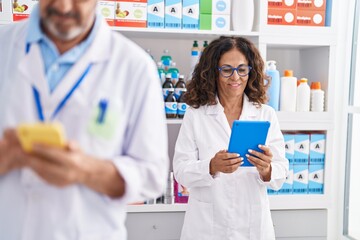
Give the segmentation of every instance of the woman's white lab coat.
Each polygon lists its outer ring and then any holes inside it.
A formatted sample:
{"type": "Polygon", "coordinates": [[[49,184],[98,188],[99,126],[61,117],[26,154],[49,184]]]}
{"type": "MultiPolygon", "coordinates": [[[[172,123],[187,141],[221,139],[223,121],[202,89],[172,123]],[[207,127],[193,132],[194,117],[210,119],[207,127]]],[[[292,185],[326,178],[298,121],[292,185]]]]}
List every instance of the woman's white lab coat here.
{"type": "Polygon", "coordinates": [[[126,239],[125,219],[127,203],[161,196],[168,172],[167,133],[161,89],[155,65],[145,51],[118,33],[111,31],[106,22],[102,21],[99,31],[89,48],[51,94],[44,72],[40,50],[37,44],[32,44],[27,55],[25,43],[28,27],[28,22],[19,23],[15,26],[0,26],[0,103],[0,132],[9,127],[16,127],[19,123],[39,121],[32,89],[33,85],[39,92],[46,121],[59,121],[66,128],[66,139],[78,141],[86,154],[113,161],[126,182],[126,191],[124,197],[117,199],[111,199],[81,185],[74,185],[63,188],[58,188],[46,183],[30,169],[16,170],[0,177],[0,239],[69,240],[80,239],[105,240],[119,240],[126,239]],[[71,96],[69,100],[54,119],[50,117],[60,102],[91,63],[90,70],[79,87],[71,96]],[[103,100],[107,101],[106,120],[101,124],[97,122],[99,114],[99,103],[103,100]]]}
{"type": "Polygon", "coordinates": [[[269,145],[273,154],[272,165],[271,182],[262,181],[255,167],[241,167],[233,173],[229,174],[217,173],[213,178],[209,173],[209,167],[210,161],[219,150],[228,148],[231,130],[225,115],[224,110],[220,103],[212,106],[203,106],[198,109],[190,108],[186,112],[175,147],[174,166],[174,174],[177,181],[186,187],[190,188],[190,194],[188,206],[185,216],[181,239],[186,240],[268,240],[275,239],[267,192],[267,186],[277,190],[281,187],[287,176],[288,161],[285,157],[284,141],[275,112],[272,108],[266,105],[256,108],[245,95],[243,107],[240,120],[266,120],[271,122],[266,144],[269,145]]]}

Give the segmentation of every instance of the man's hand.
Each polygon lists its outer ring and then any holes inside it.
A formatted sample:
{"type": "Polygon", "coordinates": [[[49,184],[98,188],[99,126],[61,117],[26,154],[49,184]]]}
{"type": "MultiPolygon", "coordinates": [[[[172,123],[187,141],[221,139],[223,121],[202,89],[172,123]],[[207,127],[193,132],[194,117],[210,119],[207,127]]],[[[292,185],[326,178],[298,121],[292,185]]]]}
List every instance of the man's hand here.
{"type": "Polygon", "coordinates": [[[1,138],[0,141],[0,175],[4,175],[15,169],[18,169],[23,167],[26,165],[26,161],[28,157],[28,156],[22,149],[18,139],[17,134],[15,129],[9,128],[10,129],[5,129],[2,140],[1,138]]]}

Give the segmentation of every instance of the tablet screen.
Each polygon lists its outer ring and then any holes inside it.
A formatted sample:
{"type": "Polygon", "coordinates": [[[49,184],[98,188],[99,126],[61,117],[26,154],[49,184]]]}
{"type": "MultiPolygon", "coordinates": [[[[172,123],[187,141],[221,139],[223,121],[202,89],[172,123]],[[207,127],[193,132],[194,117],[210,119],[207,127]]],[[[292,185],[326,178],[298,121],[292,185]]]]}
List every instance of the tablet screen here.
{"type": "Polygon", "coordinates": [[[248,167],[253,166],[247,159],[245,154],[247,154],[249,149],[261,152],[263,151],[258,148],[258,144],[265,145],[269,127],[270,127],[270,122],[266,121],[249,121],[235,120],[233,124],[228,151],[230,153],[236,153],[240,154],[240,156],[244,158],[244,163],[241,167],[248,167]]]}

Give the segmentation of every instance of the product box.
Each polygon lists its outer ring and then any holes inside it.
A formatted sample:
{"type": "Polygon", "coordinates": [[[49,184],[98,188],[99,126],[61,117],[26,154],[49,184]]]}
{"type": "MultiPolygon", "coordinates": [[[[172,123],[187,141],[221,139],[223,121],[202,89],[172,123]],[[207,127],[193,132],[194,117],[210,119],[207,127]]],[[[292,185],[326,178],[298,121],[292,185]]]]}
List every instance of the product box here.
{"type": "Polygon", "coordinates": [[[325,13],[326,7],[326,0],[297,0],[296,6],[297,4],[297,10],[300,11],[304,10],[307,11],[316,11],[320,12],[325,13]]]}
{"type": "Polygon", "coordinates": [[[102,1],[98,1],[98,8],[100,13],[111,27],[115,25],[115,0],[100,0],[102,1]]]}
{"type": "Polygon", "coordinates": [[[181,28],[182,24],[182,0],[165,0],[165,28],[181,28]]]}
{"type": "Polygon", "coordinates": [[[296,9],[297,4],[297,0],[268,0],[268,8],[286,9],[296,9]]]}
{"type": "Polygon", "coordinates": [[[200,14],[204,14],[223,15],[230,15],[231,11],[231,0],[200,0],[200,14]]]}
{"type": "Polygon", "coordinates": [[[294,9],[268,9],[267,23],[269,24],[278,25],[295,25],[296,21],[296,10],[294,9]]]}
{"type": "Polygon", "coordinates": [[[296,19],[296,25],[309,26],[325,26],[325,12],[309,11],[302,11],[298,10],[297,12],[296,19]]]}
{"type": "Polygon", "coordinates": [[[17,21],[28,18],[34,7],[39,1],[40,0],[12,0],[12,7],[13,17],[13,21],[17,21]]]}
{"type": "Polygon", "coordinates": [[[12,22],[13,20],[13,9],[12,5],[13,5],[12,1],[8,0],[0,0],[0,24],[7,24],[12,22]]]}
{"type": "Polygon", "coordinates": [[[309,173],[308,192],[310,194],[323,194],[324,186],[324,165],[322,164],[317,164],[315,165],[309,165],[309,173]]]}
{"type": "Polygon", "coordinates": [[[148,0],[147,11],[147,27],[150,28],[164,28],[165,16],[165,0],[148,0]]]}
{"type": "Polygon", "coordinates": [[[210,30],[225,31],[229,31],[230,29],[230,15],[216,15],[204,14],[200,14],[200,30],[210,30]]]}
{"type": "Polygon", "coordinates": [[[292,194],[293,192],[294,173],[293,165],[291,163],[289,166],[289,172],[284,183],[282,187],[278,192],[278,194],[292,194]]]}
{"type": "Polygon", "coordinates": [[[270,195],[277,195],[278,193],[278,191],[276,191],[268,187],[267,190],[267,194],[270,195]]]}
{"type": "Polygon", "coordinates": [[[174,180],[174,187],[175,203],[187,203],[188,201],[189,194],[189,190],[185,187],[178,183],[176,182],[178,181],[174,180]]]}
{"type": "Polygon", "coordinates": [[[293,186],[293,194],[307,194],[308,192],[308,186],[309,172],[308,165],[294,165],[293,169],[294,173],[293,186]]]}
{"type": "Polygon", "coordinates": [[[309,162],[309,141],[310,143],[309,135],[307,134],[296,134],[294,138],[295,140],[294,159],[294,165],[299,164],[308,164],[309,162]]]}
{"type": "Polygon", "coordinates": [[[309,159],[310,164],[324,164],[325,158],[325,145],[326,143],[325,138],[325,134],[311,134],[310,137],[310,161],[309,159]]]}
{"type": "Polygon", "coordinates": [[[295,138],[293,134],[284,134],[285,148],[285,156],[288,160],[289,161],[289,165],[293,164],[294,160],[294,152],[295,142],[295,138]]]}
{"type": "Polygon", "coordinates": [[[199,0],[183,0],[182,19],[182,28],[185,29],[199,29],[199,0]]]}
{"type": "Polygon", "coordinates": [[[116,26],[127,27],[136,27],[143,28],[147,27],[147,0],[118,0],[116,1],[115,12],[115,24],[116,26]]]}

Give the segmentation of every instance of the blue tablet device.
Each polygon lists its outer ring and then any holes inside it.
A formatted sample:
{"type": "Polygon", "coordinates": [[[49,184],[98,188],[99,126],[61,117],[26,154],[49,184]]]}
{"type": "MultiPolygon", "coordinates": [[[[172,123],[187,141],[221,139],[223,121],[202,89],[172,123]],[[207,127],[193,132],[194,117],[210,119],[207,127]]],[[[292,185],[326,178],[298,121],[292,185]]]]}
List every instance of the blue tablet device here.
{"type": "Polygon", "coordinates": [[[234,120],[233,124],[228,151],[230,153],[236,153],[240,154],[240,156],[244,158],[244,163],[241,167],[246,167],[253,166],[247,159],[245,154],[247,154],[249,149],[261,152],[263,151],[258,148],[258,144],[265,145],[269,127],[270,127],[270,122],[266,121],[250,121],[234,120]]]}

